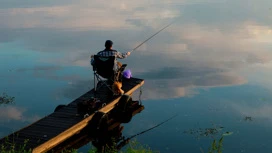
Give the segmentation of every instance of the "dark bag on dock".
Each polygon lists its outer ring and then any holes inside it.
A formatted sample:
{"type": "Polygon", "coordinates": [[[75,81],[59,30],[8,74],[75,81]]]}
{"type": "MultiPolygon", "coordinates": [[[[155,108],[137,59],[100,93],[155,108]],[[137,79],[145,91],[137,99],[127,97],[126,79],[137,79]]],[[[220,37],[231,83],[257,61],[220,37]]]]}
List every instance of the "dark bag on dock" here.
{"type": "Polygon", "coordinates": [[[90,99],[83,101],[77,103],[77,113],[81,115],[89,114],[89,115],[93,113],[95,111],[102,107],[102,103],[99,99],[95,98],[90,98],[90,99]]]}

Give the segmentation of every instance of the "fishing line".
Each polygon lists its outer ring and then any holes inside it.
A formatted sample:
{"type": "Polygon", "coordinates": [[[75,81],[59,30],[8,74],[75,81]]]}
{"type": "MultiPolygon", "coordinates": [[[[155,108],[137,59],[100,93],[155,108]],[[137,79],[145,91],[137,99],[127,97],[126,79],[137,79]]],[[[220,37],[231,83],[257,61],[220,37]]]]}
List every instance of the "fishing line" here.
{"type": "Polygon", "coordinates": [[[162,31],[174,23],[174,21],[172,22],[166,26],[161,29],[157,32],[144,41],[133,49],[131,52],[132,52],[138,48],[142,45],[149,40],[162,31]]]}
{"type": "Polygon", "coordinates": [[[158,124],[157,125],[150,128],[141,132],[130,137],[128,138],[130,139],[134,137],[142,134],[157,127],[163,124],[176,117],[178,114],[175,115],[164,121],[158,124]]]}
{"type": "Polygon", "coordinates": [[[176,117],[177,116],[179,115],[177,114],[174,115],[166,120],[148,129],[136,134],[129,137],[125,139],[123,139],[123,141],[118,144],[120,145],[117,145],[117,148],[120,149],[129,142],[129,140],[139,135],[144,134],[144,133],[149,131],[163,124],[176,117]]]}

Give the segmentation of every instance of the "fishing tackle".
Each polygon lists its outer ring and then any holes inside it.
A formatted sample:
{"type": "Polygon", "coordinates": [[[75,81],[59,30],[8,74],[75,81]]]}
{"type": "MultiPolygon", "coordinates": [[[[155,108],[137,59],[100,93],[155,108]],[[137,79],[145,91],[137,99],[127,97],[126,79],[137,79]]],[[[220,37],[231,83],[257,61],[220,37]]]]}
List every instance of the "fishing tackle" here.
{"type": "Polygon", "coordinates": [[[131,51],[129,52],[132,52],[138,48],[146,42],[159,33],[174,23],[175,22],[171,22],[171,23],[164,27],[154,34],[147,39],[137,46],[131,51]]]}

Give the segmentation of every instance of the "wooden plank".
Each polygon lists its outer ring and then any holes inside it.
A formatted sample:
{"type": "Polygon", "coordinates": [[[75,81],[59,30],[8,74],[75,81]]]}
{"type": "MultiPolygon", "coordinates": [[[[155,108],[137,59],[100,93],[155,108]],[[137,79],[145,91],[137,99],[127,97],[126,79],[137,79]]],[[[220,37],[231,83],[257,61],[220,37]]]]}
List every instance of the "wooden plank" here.
{"type": "Polygon", "coordinates": [[[42,121],[36,124],[43,125],[53,124],[55,126],[61,126],[59,125],[64,126],[64,125],[67,126],[71,126],[69,125],[74,124],[78,122],[79,121],[81,120],[77,119],[71,119],[55,118],[49,118],[46,120],[42,121]]]}
{"type": "MultiPolygon", "coordinates": [[[[19,139],[24,137],[25,138],[30,138],[28,139],[33,141],[35,139],[48,140],[55,135],[61,132],[62,131],[56,131],[50,130],[52,131],[43,132],[45,133],[30,132],[24,132],[19,134],[21,135],[17,138],[19,139]]],[[[38,142],[36,142],[36,145],[40,143],[38,142]]]]}
{"type": "MultiPolygon", "coordinates": [[[[64,131],[58,135],[48,141],[33,149],[33,153],[43,153],[54,147],[58,144],[77,133],[82,129],[87,126],[88,123],[92,118],[94,114],[93,114],[88,117],[84,119],[77,124],[64,131]]],[[[107,113],[114,108],[115,104],[118,102],[121,97],[119,95],[119,97],[115,99],[110,103],[104,107],[99,110],[100,111],[106,113],[107,113]]],[[[124,94],[126,94],[130,95],[131,94],[141,86],[145,83],[144,82],[143,80],[136,85],[131,89],[124,94]]]]}
{"type": "Polygon", "coordinates": [[[42,153],[47,151],[66,139],[72,136],[85,127],[86,127],[89,121],[93,116],[93,114],[91,115],[82,121],[75,125],[65,131],[61,133],[55,137],[44,143],[37,147],[33,149],[33,153],[42,153]]]}
{"type": "MultiPolygon", "coordinates": [[[[104,113],[107,113],[114,108],[115,104],[118,102],[121,97],[118,98],[114,101],[104,107],[99,110],[100,111],[104,113]]],[[[144,84],[144,81],[141,82],[141,83],[137,85],[127,92],[125,94],[131,95],[129,94],[131,94],[137,89],[144,84]]]]}
{"type": "Polygon", "coordinates": [[[66,118],[78,118],[77,113],[78,112],[69,112],[71,113],[67,112],[58,112],[51,114],[51,117],[66,118]]]}

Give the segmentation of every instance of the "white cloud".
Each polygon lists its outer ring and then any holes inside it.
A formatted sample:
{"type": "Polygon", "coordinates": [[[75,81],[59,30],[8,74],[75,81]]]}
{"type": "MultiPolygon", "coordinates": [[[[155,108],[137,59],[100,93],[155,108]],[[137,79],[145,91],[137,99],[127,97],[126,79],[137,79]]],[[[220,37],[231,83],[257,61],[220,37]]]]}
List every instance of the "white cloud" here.
{"type": "Polygon", "coordinates": [[[4,122],[12,120],[19,121],[27,121],[32,123],[33,122],[39,119],[40,119],[40,117],[36,115],[31,117],[25,115],[26,109],[22,108],[19,108],[15,106],[2,106],[4,107],[0,107],[0,122],[4,122]]]}
{"type": "Polygon", "coordinates": [[[24,109],[20,109],[16,107],[11,106],[8,106],[4,107],[0,107],[0,119],[3,120],[3,119],[8,120],[21,120],[23,118],[23,114],[25,111],[24,109]]]}
{"type": "MultiPolygon", "coordinates": [[[[111,2],[98,1],[94,2],[82,0],[80,4],[71,4],[59,6],[51,6],[41,7],[15,8],[0,9],[0,17],[1,21],[0,27],[19,28],[33,28],[40,27],[49,28],[77,30],[90,30],[99,29],[108,30],[124,28],[135,28],[134,26],[127,23],[127,19],[139,19],[147,21],[154,20],[174,18],[180,14],[177,9],[163,8],[159,7],[155,7],[151,5],[148,6],[145,1],[117,1],[110,3],[111,2]],[[143,8],[143,10],[137,10],[137,8],[143,8]]],[[[151,4],[158,4],[154,0],[151,4]]]]}
{"type": "Polygon", "coordinates": [[[191,96],[197,94],[196,90],[194,89],[203,88],[212,88],[216,87],[229,86],[245,84],[247,81],[245,78],[236,74],[225,73],[215,72],[211,74],[208,74],[204,72],[202,72],[197,76],[192,75],[192,76],[187,78],[182,76],[181,75],[179,79],[159,79],[159,75],[157,79],[146,79],[143,89],[143,99],[165,99],[182,97],[187,96],[191,96]]]}
{"type": "Polygon", "coordinates": [[[250,41],[247,43],[271,43],[272,41],[272,28],[268,26],[256,25],[245,25],[245,29],[251,37],[246,40],[250,41]]]}
{"type": "MultiPolygon", "coordinates": [[[[246,23],[241,23],[239,28],[232,31],[224,31],[220,29],[216,29],[205,27],[195,24],[187,24],[182,26],[178,25],[173,25],[173,27],[169,29],[170,33],[176,37],[175,42],[180,41],[180,44],[186,44],[186,49],[193,54],[188,54],[192,60],[199,61],[216,61],[220,64],[220,61],[238,61],[242,62],[246,61],[249,64],[261,63],[265,64],[270,62],[272,58],[272,53],[268,50],[264,44],[260,44],[260,39],[262,43],[263,42],[269,42],[271,37],[270,28],[263,26],[255,26],[247,25],[247,21],[246,23]],[[253,26],[255,28],[249,28],[253,26]]],[[[182,55],[181,58],[187,58],[188,56],[182,55]]],[[[182,47],[180,50],[183,51],[182,47]]]]}
{"type": "Polygon", "coordinates": [[[244,116],[250,116],[254,119],[258,118],[261,119],[267,119],[271,120],[272,118],[272,105],[268,103],[263,104],[259,106],[254,106],[244,105],[236,103],[232,103],[231,106],[233,109],[244,116]]]}

